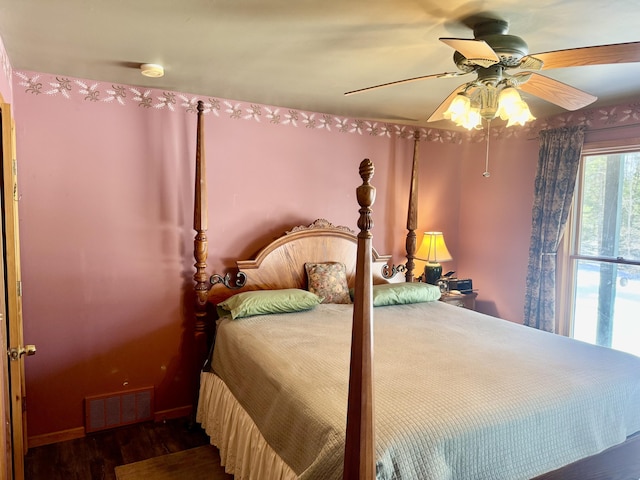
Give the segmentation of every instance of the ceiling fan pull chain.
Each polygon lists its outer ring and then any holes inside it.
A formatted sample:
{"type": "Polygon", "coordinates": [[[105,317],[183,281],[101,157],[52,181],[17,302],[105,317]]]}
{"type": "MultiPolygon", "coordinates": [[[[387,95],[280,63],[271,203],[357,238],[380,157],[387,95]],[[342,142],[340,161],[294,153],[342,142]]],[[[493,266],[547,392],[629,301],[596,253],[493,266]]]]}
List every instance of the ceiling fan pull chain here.
{"type": "Polygon", "coordinates": [[[490,132],[491,120],[489,119],[487,120],[486,147],[485,169],[485,170],[482,176],[486,178],[490,177],[489,166],[489,150],[490,132]]]}

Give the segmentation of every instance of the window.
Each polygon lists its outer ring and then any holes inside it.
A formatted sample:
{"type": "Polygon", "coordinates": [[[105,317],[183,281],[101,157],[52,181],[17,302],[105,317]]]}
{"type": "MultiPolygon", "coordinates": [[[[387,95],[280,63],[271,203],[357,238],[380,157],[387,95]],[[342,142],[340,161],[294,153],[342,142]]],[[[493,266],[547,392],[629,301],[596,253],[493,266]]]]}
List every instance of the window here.
{"type": "Polygon", "coordinates": [[[581,162],[570,228],[571,236],[567,266],[570,287],[571,319],[569,333],[576,339],[629,352],[640,356],[640,144],[632,147],[597,147],[585,145],[581,162]]]}

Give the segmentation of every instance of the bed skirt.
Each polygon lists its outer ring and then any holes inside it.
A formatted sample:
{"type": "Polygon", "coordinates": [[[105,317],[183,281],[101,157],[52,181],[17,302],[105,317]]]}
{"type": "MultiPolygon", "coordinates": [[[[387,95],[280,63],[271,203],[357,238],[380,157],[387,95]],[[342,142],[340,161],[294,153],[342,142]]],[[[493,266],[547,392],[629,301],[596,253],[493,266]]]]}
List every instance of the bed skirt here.
{"type": "Polygon", "coordinates": [[[224,383],[216,374],[202,371],[201,375],[199,399],[196,418],[210,438],[211,443],[219,449],[220,453],[221,463],[227,473],[233,474],[236,480],[294,480],[299,478],[268,444],[250,417],[240,405],[224,383]]]}

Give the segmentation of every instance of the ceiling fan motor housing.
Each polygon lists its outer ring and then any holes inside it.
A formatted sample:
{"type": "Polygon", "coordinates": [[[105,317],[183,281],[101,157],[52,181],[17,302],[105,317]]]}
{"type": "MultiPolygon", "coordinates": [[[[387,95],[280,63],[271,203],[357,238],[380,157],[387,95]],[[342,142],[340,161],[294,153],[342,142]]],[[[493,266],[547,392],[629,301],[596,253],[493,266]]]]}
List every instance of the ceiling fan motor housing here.
{"type": "Polygon", "coordinates": [[[500,63],[506,67],[517,67],[521,61],[529,52],[528,46],[522,38],[512,35],[489,35],[479,38],[488,43],[496,53],[500,59],[500,63]]]}
{"type": "MultiPolygon", "coordinates": [[[[500,59],[500,65],[506,68],[510,68],[517,67],[523,58],[529,54],[529,49],[527,43],[521,38],[517,36],[507,34],[508,30],[508,22],[500,20],[491,20],[474,26],[474,38],[477,40],[484,40],[494,51],[500,59]]],[[[479,68],[479,66],[466,58],[457,51],[454,54],[454,61],[460,70],[466,72],[470,72],[479,68]]]]}

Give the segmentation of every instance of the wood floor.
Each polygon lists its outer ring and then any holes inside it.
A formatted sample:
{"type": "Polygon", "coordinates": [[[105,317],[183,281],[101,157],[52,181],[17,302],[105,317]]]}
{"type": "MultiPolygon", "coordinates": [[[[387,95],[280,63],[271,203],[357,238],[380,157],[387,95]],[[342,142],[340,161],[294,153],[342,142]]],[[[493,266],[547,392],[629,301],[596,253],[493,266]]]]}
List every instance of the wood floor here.
{"type": "MultiPolygon", "coordinates": [[[[161,423],[149,422],[96,433],[79,439],[30,449],[25,459],[25,480],[115,480],[114,470],[116,466],[135,462],[208,444],[209,440],[206,434],[196,425],[192,425],[188,419],[175,419],[161,423]]],[[[590,458],[580,462],[582,468],[575,470],[575,475],[567,476],[559,472],[549,473],[535,478],[541,480],[580,480],[586,478],[596,478],[604,480],[638,480],[640,473],[631,476],[623,474],[611,476],[600,472],[590,458]]],[[[613,464],[608,467],[609,471],[616,471],[617,467],[628,466],[623,470],[628,472],[630,467],[635,466],[635,472],[640,472],[640,435],[635,435],[632,439],[624,444],[613,448],[615,456],[610,457],[613,464]]]]}
{"type": "Polygon", "coordinates": [[[197,425],[193,425],[186,419],[173,419],[163,423],[149,422],[90,434],[83,438],[29,449],[25,459],[25,476],[27,480],[115,480],[114,467],[207,444],[209,440],[207,436],[197,425]]]}

